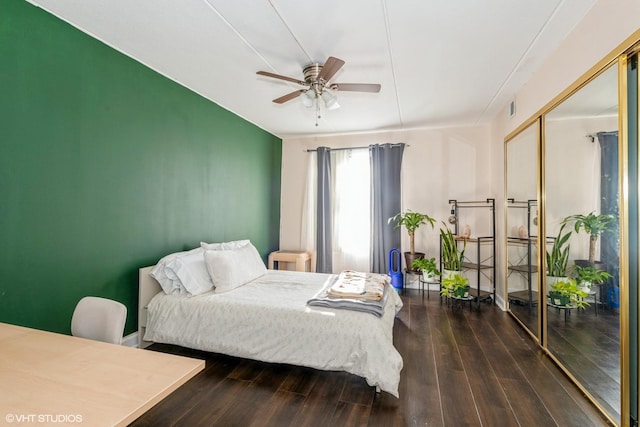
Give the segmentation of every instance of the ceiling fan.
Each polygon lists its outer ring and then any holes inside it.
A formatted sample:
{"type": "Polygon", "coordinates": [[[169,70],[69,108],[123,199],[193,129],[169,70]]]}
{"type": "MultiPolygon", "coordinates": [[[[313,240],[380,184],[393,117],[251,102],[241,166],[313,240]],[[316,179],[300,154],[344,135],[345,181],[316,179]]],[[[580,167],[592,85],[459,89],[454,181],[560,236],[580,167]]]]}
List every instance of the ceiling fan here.
{"type": "Polygon", "coordinates": [[[305,107],[311,107],[315,104],[318,109],[319,107],[317,100],[322,99],[327,109],[334,109],[339,107],[336,96],[330,93],[329,90],[338,91],[351,91],[377,93],[381,88],[381,84],[353,83],[330,83],[331,78],[340,70],[345,63],[343,60],[333,57],[329,57],[323,65],[316,63],[310,64],[303,68],[304,81],[297,79],[264,71],[258,71],[256,74],[295,83],[305,87],[282,96],[273,100],[273,103],[282,104],[299,96],[305,107]]]}

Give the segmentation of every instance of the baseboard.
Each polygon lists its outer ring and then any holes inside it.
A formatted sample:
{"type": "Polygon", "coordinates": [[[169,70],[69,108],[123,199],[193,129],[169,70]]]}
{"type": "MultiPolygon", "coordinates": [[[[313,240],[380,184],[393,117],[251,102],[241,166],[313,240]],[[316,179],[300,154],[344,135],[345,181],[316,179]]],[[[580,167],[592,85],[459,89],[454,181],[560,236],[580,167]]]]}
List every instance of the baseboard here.
{"type": "Polygon", "coordinates": [[[135,332],[130,334],[123,337],[122,345],[124,346],[133,347],[138,347],[138,332],[135,332]]]}

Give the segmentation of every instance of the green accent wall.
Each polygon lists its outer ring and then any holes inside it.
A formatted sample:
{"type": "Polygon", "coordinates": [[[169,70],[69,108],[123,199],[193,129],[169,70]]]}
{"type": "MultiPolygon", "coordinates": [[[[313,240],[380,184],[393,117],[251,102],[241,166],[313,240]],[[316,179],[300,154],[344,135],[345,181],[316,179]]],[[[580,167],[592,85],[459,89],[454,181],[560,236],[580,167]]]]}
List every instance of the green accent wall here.
{"type": "Polygon", "coordinates": [[[200,241],[211,242],[250,238],[264,257],[279,246],[281,140],[23,0],[0,1],[0,321],[69,334],[71,316],[78,299],[89,294],[122,301],[129,309],[125,334],[137,329],[137,271],[169,253],[198,246],[200,241]]]}

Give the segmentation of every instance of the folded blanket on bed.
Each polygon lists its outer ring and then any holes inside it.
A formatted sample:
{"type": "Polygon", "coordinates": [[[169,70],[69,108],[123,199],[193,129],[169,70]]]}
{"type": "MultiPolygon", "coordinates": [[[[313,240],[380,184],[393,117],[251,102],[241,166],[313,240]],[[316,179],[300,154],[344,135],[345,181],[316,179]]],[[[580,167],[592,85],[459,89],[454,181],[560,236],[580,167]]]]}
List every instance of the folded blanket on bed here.
{"type": "Polygon", "coordinates": [[[387,298],[389,286],[383,286],[382,297],[378,300],[369,300],[361,298],[357,298],[335,297],[329,294],[329,290],[337,283],[338,277],[336,277],[336,282],[332,282],[306,303],[311,306],[359,311],[372,314],[378,317],[382,317],[384,313],[384,308],[387,298]]]}
{"type": "Polygon", "coordinates": [[[371,300],[378,301],[382,298],[385,287],[389,280],[388,276],[379,274],[359,272],[346,270],[340,273],[335,283],[327,291],[328,295],[338,298],[347,298],[371,300]]]}

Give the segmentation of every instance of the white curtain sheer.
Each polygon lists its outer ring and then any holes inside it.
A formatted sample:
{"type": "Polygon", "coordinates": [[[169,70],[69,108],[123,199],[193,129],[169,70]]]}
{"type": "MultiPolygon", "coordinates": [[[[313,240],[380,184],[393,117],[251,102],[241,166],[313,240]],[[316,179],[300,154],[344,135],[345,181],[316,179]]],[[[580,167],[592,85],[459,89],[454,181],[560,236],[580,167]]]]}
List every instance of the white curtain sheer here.
{"type": "Polygon", "coordinates": [[[316,205],[317,183],[317,159],[316,152],[308,152],[307,173],[303,204],[301,227],[301,235],[300,247],[306,251],[312,254],[311,265],[311,271],[316,271],[316,205]]]}
{"type": "Polygon", "coordinates": [[[369,155],[368,150],[358,149],[356,150],[339,150],[331,152],[332,168],[331,187],[333,217],[332,244],[332,253],[333,271],[338,272],[349,269],[359,271],[370,271],[370,255],[371,230],[370,221],[370,176],[369,155]]]}

